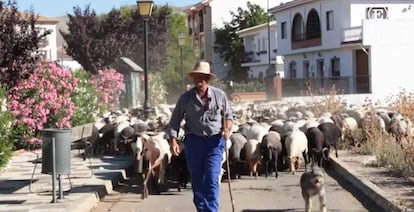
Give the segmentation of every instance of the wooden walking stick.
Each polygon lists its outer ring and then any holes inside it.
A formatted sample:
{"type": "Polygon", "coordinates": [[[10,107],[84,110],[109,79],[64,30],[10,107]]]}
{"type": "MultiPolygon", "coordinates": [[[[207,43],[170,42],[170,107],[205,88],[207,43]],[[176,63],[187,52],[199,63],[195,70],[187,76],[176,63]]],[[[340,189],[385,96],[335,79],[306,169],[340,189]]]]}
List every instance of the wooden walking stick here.
{"type": "MultiPolygon", "coordinates": [[[[235,212],[235,206],[232,193],[231,180],[230,172],[229,157],[227,145],[227,140],[223,141],[225,142],[226,162],[227,174],[228,186],[230,198],[232,206],[232,212],[235,212]]],[[[226,103],[223,110],[223,129],[226,130],[226,129],[231,130],[227,128],[226,111],[226,103]]]]}

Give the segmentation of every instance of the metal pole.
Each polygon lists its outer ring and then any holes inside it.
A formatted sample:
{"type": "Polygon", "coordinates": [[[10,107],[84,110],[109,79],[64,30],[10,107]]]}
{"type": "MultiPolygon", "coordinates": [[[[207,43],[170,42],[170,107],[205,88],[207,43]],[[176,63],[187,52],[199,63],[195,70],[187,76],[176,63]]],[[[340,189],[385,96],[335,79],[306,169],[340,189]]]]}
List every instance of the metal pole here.
{"type": "Polygon", "coordinates": [[[52,198],[52,202],[55,203],[56,203],[56,154],[55,139],[56,138],[52,137],[52,194],[53,192],[52,198]]]}
{"type": "Polygon", "coordinates": [[[59,193],[58,199],[62,199],[61,200],[63,199],[63,194],[62,183],[61,174],[58,174],[58,179],[59,193]]]}
{"type": "Polygon", "coordinates": [[[271,54],[270,49],[271,51],[270,44],[271,46],[270,42],[271,38],[270,40],[270,21],[269,6],[269,0],[267,0],[267,9],[268,15],[267,13],[268,19],[267,29],[268,33],[268,60],[269,74],[272,69],[271,68],[271,54]]]}
{"type": "Polygon", "coordinates": [[[180,47],[180,52],[181,58],[180,56],[181,60],[181,67],[182,77],[181,75],[182,81],[182,87],[183,91],[187,90],[185,88],[184,75],[183,60],[183,49],[184,48],[180,47]]]}
{"type": "Polygon", "coordinates": [[[148,41],[147,22],[148,21],[145,17],[144,20],[144,85],[145,93],[144,106],[143,110],[144,109],[145,118],[147,118],[149,117],[149,113],[148,86],[148,47],[147,45],[148,41]]]}

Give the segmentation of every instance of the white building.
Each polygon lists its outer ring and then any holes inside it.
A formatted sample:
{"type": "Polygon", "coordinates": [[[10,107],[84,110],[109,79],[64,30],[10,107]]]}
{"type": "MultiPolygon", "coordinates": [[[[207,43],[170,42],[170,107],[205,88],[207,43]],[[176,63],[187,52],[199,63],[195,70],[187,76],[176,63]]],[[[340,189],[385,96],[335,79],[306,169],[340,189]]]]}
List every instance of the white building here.
{"type": "Polygon", "coordinates": [[[57,61],[60,65],[66,69],[71,70],[76,70],[81,69],[83,68],[81,64],[70,56],[67,53],[64,47],[67,46],[67,45],[63,37],[60,32],[61,31],[65,33],[69,33],[69,28],[67,23],[69,22],[69,17],[65,16],[61,16],[63,17],[57,17],[55,18],[59,21],[57,24],[57,36],[56,40],[57,46],[57,61]]]}
{"type": "Polygon", "coordinates": [[[41,56],[43,60],[54,61],[58,60],[57,59],[57,46],[56,42],[57,32],[57,28],[56,26],[58,22],[59,21],[55,19],[42,16],[38,16],[35,26],[37,31],[40,33],[42,33],[48,30],[52,30],[50,31],[52,32],[45,37],[39,42],[39,48],[36,53],[41,56]]]}
{"type": "Polygon", "coordinates": [[[187,16],[187,24],[194,48],[198,50],[201,59],[211,62],[213,65],[215,74],[220,78],[227,76],[227,70],[226,65],[217,53],[215,53],[213,49],[215,40],[214,33],[214,29],[221,28],[224,26],[224,22],[230,22],[232,18],[231,11],[238,15],[237,9],[239,8],[247,9],[247,2],[258,5],[266,11],[268,7],[273,7],[280,4],[281,0],[227,0],[223,1],[217,0],[205,0],[193,5],[187,10],[185,12],[187,16]]]}
{"type": "Polygon", "coordinates": [[[81,64],[72,58],[71,56],[67,55],[66,50],[65,50],[63,45],[60,45],[57,49],[57,63],[58,63],[64,68],[68,70],[72,70],[73,71],[78,70],[83,68],[81,64]]]}
{"type": "MultiPolygon", "coordinates": [[[[64,68],[70,70],[76,70],[82,68],[80,64],[67,55],[63,48],[63,44],[58,46],[57,41],[58,33],[58,28],[57,26],[60,21],[56,19],[43,16],[38,16],[35,25],[36,29],[40,34],[48,30],[52,31],[39,42],[39,49],[35,53],[40,56],[42,60],[51,61],[55,61],[60,64],[64,68]]],[[[22,17],[26,17],[28,14],[22,13],[22,17]]]]}
{"type": "Polygon", "coordinates": [[[283,55],[284,61],[285,76],[298,88],[303,88],[306,80],[311,79],[314,87],[326,87],[335,83],[337,88],[344,89],[345,93],[355,94],[360,93],[369,93],[377,99],[382,99],[398,92],[403,88],[414,92],[414,84],[411,79],[412,51],[414,47],[414,10],[413,6],[414,0],[401,0],[397,1],[375,0],[294,0],[270,9],[277,22],[277,32],[278,54],[283,55]]]}
{"type": "Polygon", "coordinates": [[[249,69],[248,74],[250,79],[257,78],[262,78],[268,76],[273,76],[277,74],[282,77],[284,76],[283,63],[281,56],[276,55],[277,51],[276,32],[276,21],[271,21],[270,23],[266,23],[256,26],[244,29],[236,32],[243,40],[244,47],[245,51],[245,57],[242,64],[242,67],[248,67],[249,69]],[[270,47],[268,44],[270,41],[270,47]]]}

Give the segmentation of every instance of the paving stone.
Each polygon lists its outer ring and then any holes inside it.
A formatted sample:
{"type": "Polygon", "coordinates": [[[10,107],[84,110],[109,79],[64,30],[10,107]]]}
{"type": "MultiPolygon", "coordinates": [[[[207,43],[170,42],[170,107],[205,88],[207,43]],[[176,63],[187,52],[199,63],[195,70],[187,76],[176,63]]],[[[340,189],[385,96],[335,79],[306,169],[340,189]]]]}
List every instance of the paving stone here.
{"type": "MultiPolygon", "coordinates": [[[[99,197],[109,193],[112,186],[108,187],[108,183],[112,185],[112,180],[115,182],[125,177],[125,169],[132,165],[132,158],[122,157],[119,161],[117,157],[111,157],[93,158],[91,161],[92,165],[97,167],[93,171],[95,175],[91,176],[90,162],[77,156],[77,150],[72,151],[71,166],[71,175],[62,174],[62,188],[64,192],[63,200],[58,200],[58,203],[51,203],[53,197],[51,192],[52,190],[52,175],[41,173],[41,163],[37,165],[32,185],[32,191],[38,191],[33,193],[29,193],[29,186],[35,164],[29,161],[36,160],[36,155],[30,152],[22,152],[13,156],[9,163],[9,168],[0,172],[0,212],[7,211],[7,212],[20,211],[25,212],[42,211],[53,212],[62,211],[87,212],[99,201],[99,197]],[[69,191],[70,185],[68,180],[69,176],[72,184],[72,190],[69,191]]],[[[56,189],[58,193],[58,184],[56,184],[56,189]]]]}

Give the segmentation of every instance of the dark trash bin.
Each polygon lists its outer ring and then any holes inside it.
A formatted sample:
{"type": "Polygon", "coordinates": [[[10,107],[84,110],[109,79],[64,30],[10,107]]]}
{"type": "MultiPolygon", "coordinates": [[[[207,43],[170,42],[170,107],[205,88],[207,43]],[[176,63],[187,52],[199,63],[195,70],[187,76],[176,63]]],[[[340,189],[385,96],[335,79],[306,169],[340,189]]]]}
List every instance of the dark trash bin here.
{"type": "Polygon", "coordinates": [[[71,129],[59,129],[50,128],[42,130],[42,169],[41,174],[53,174],[53,155],[52,142],[52,138],[55,138],[55,144],[56,174],[70,174],[71,158],[71,129]]]}

